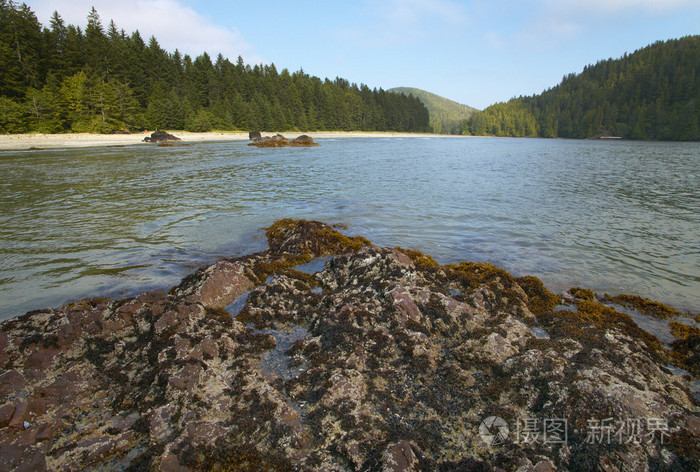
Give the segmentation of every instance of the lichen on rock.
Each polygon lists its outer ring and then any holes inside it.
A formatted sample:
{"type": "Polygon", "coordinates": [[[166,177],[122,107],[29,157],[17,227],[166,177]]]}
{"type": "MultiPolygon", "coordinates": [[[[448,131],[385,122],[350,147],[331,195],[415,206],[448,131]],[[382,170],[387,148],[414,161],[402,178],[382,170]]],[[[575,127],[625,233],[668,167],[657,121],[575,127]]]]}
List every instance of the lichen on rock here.
{"type": "Polygon", "coordinates": [[[563,298],[552,294],[535,277],[515,277],[489,264],[464,263],[442,266],[419,251],[376,247],[362,237],[349,237],[320,222],[286,219],[267,227],[268,251],[220,261],[189,276],[168,292],[156,291],[121,300],[85,299],[58,309],[39,310],[5,322],[0,327],[0,455],[7,470],[445,470],[697,470],[699,466],[700,410],[689,390],[688,379],[673,374],[667,366],[689,367],[697,353],[697,329],[673,324],[680,345],[668,346],[638,327],[629,316],[601,303],[591,291],[574,288],[563,298]],[[497,445],[481,426],[484,420],[495,416],[509,426],[497,445]],[[308,275],[294,267],[321,257],[329,257],[320,271],[308,275]],[[234,318],[225,309],[245,293],[245,304],[234,318]],[[556,310],[561,302],[569,303],[569,310],[556,310]]]}

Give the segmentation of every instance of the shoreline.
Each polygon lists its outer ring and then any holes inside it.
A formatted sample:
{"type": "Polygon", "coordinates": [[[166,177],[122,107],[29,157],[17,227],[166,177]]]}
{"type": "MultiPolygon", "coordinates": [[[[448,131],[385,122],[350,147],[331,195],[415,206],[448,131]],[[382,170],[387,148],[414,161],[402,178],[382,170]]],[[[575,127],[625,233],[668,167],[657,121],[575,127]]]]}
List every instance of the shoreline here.
{"type": "MultiPolygon", "coordinates": [[[[151,131],[128,134],[99,134],[83,133],[49,134],[37,133],[0,135],[0,151],[18,151],[120,146],[150,145],[154,144],[142,142],[144,138],[151,135],[151,131]]],[[[306,134],[315,139],[374,138],[420,138],[451,137],[456,138],[469,136],[424,133],[387,132],[333,131],[303,132],[296,131],[279,133],[290,139],[306,134]]],[[[166,130],[181,139],[183,144],[189,143],[227,141],[249,141],[248,131],[191,132],[166,130]]],[[[278,132],[260,132],[264,135],[273,135],[278,132]]]]}

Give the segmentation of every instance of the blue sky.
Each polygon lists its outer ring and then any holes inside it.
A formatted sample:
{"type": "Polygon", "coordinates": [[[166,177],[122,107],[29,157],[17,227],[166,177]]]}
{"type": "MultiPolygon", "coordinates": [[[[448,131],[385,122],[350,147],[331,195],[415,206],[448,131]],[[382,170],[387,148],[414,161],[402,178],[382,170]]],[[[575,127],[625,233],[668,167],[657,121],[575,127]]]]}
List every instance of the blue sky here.
{"type": "Polygon", "coordinates": [[[340,77],[375,88],[418,87],[479,109],[514,96],[536,94],[560,82],[563,75],[581,71],[584,66],[611,57],[616,58],[657,41],[700,33],[700,0],[409,0],[305,1],[285,2],[274,0],[253,2],[207,0],[36,0],[26,2],[46,26],[54,9],[69,23],[84,27],[91,6],[95,6],[106,28],[110,19],[129,33],[137,28],[146,39],[153,34],[165,49],[172,52],[175,48],[194,57],[206,50],[214,59],[219,52],[234,61],[240,54],[246,63],[274,63],[278,69],[300,70],[322,78],[340,77]]]}

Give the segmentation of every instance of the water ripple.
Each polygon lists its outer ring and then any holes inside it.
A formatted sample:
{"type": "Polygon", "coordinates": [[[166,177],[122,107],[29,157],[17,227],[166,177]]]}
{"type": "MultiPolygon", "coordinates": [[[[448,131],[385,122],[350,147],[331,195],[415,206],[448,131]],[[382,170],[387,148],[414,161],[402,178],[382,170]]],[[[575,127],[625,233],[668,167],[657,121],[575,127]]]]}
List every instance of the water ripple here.
{"type": "Polygon", "coordinates": [[[280,218],[293,217],[347,223],[350,233],[364,235],[377,244],[421,249],[443,263],[464,260],[492,261],[517,274],[539,275],[553,290],[577,284],[612,293],[636,293],[696,311],[700,308],[700,151],[699,143],[650,143],[520,139],[363,139],[321,140],[321,148],[257,150],[240,143],[208,143],[172,148],[143,147],[0,153],[0,256],[0,319],[88,295],[131,293],[152,287],[169,287],[197,267],[224,256],[240,255],[265,248],[259,229],[280,218]]]}

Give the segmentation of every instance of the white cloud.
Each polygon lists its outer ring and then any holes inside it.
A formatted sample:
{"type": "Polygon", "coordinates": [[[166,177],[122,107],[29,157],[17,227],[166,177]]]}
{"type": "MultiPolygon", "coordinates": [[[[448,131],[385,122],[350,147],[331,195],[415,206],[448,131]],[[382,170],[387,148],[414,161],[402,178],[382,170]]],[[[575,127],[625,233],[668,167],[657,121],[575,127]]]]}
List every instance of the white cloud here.
{"type": "Polygon", "coordinates": [[[558,7],[563,8],[572,7],[577,10],[584,11],[612,13],[632,9],[644,9],[656,12],[669,11],[677,10],[687,6],[698,6],[698,0],[570,0],[569,2],[555,1],[549,2],[558,7]]]}
{"type": "Polygon", "coordinates": [[[525,48],[555,48],[563,42],[571,41],[591,32],[595,28],[602,24],[627,20],[631,17],[647,17],[675,13],[690,6],[698,6],[700,0],[534,0],[532,8],[533,16],[522,24],[519,30],[513,32],[512,36],[515,43],[525,48]]]}
{"type": "Polygon", "coordinates": [[[436,20],[445,24],[454,26],[459,25],[467,21],[467,16],[464,11],[463,6],[455,2],[447,0],[392,0],[380,5],[380,10],[389,21],[391,23],[405,27],[412,27],[420,25],[424,20],[436,20]]]}
{"type": "Polygon", "coordinates": [[[457,28],[470,21],[463,4],[452,0],[365,0],[366,13],[372,20],[358,30],[352,28],[339,32],[344,38],[354,37],[367,46],[381,46],[406,44],[418,37],[427,36],[433,36],[445,30],[457,28]]]}
{"type": "Polygon", "coordinates": [[[245,40],[237,29],[221,26],[175,0],[123,0],[116,2],[112,0],[38,0],[33,2],[32,8],[43,25],[48,26],[53,11],[57,11],[67,24],[72,24],[84,28],[87,22],[87,16],[94,5],[106,30],[109,23],[113,19],[118,29],[123,29],[129,34],[137,29],[146,42],[151,36],[155,36],[159,43],[165,50],[172,52],[177,49],[184,54],[188,54],[194,57],[206,51],[214,58],[219,53],[233,61],[240,55],[248,63],[258,63],[265,62],[245,40]]]}

